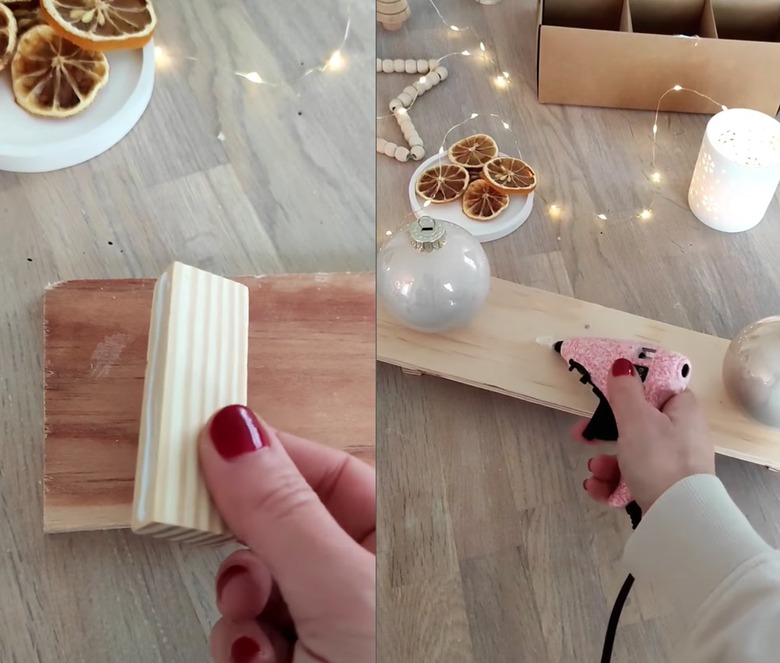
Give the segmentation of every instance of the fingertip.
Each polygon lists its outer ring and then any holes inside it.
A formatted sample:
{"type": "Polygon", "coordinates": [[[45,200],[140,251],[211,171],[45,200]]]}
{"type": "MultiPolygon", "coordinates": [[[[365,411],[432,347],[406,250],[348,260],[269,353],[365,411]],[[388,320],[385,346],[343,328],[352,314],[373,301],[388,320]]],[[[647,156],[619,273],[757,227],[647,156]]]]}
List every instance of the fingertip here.
{"type": "Polygon", "coordinates": [[[284,663],[289,660],[290,652],[289,644],[277,636],[273,629],[267,626],[262,627],[253,619],[241,621],[233,621],[223,617],[214,627],[209,639],[209,646],[213,660],[217,663],[284,663]]]}
{"type": "Polygon", "coordinates": [[[223,616],[234,619],[250,619],[260,614],[266,607],[273,590],[273,582],[270,572],[250,550],[239,550],[229,556],[222,562],[215,581],[217,608],[223,616]]]}
{"type": "Polygon", "coordinates": [[[592,474],[594,478],[605,482],[617,484],[620,478],[620,471],[618,461],[616,455],[602,454],[590,459],[588,465],[588,469],[592,474]]]}
{"type": "Polygon", "coordinates": [[[600,480],[593,477],[589,477],[583,483],[583,488],[594,501],[601,503],[606,503],[614,490],[614,486],[609,483],[600,480]]]}
{"type": "Polygon", "coordinates": [[[570,431],[571,438],[578,443],[591,446],[595,446],[599,443],[598,441],[585,438],[583,434],[589,423],[589,420],[584,419],[576,423],[570,431]]]}

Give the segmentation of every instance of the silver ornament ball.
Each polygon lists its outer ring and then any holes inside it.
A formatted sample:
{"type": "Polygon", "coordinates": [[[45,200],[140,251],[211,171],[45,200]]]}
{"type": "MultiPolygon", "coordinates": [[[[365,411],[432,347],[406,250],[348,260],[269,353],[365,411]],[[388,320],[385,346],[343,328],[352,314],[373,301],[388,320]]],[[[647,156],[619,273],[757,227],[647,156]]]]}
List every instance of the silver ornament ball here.
{"type": "Polygon", "coordinates": [[[442,333],[462,327],[470,323],[484,304],[490,288],[490,269],[487,257],[479,241],[467,231],[452,223],[423,216],[390,238],[379,252],[377,267],[377,285],[379,297],[390,314],[400,323],[414,330],[427,333],[442,333]]]}
{"type": "Polygon", "coordinates": [[[732,341],[725,356],[723,368],[723,379],[726,390],[730,397],[742,411],[763,424],[780,429],[780,316],[773,316],[758,321],[746,327],[732,341]]]}

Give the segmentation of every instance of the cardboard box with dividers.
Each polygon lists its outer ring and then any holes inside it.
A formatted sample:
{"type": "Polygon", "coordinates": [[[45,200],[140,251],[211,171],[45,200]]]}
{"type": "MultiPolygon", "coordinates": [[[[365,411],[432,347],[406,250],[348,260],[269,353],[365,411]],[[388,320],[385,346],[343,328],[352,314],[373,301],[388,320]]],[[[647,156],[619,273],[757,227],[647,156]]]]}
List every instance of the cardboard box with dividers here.
{"type": "MultiPolygon", "coordinates": [[[[698,91],[731,108],[749,108],[775,116],[780,112],[780,8],[780,0],[538,0],[537,80],[539,100],[543,103],[654,110],[661,96],[676,85],[698,91]]],[[[721,107],[697,95],[683,92],[666,96],[662,110],[713,114],[721,107]]]]}

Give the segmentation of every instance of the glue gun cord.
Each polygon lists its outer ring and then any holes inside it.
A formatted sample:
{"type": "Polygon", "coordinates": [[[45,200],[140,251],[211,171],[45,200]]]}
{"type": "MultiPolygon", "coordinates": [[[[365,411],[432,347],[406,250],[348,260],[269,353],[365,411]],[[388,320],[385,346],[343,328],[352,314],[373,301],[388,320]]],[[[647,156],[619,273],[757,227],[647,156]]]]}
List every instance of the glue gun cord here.
{"type": "MultiPolygon", "coordinates": [[[[624,606],[634,582],[634,578],[630,573],[622,586],[614,604],[609,620],[602,652],[601,663],[610,663],[617,629],[621,614],[624,606]]],[[[626,511],[631,519],[632,527],[635,530],[641,521],[642,513],[636,502],[632,502],[626,507],[626,511]]]]}

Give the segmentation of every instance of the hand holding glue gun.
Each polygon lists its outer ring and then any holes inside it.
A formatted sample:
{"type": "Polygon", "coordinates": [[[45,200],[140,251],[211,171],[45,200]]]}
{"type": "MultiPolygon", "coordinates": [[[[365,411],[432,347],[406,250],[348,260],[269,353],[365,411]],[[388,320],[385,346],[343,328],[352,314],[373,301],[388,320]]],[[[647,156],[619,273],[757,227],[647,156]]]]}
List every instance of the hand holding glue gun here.
{"type": "Polygon", "coordinates": [[[578,425],[574,431],[575,439],[589,443],[595,440],[617,440],[617,455],[602,454],[591,459],[588,466],[592,476],[584,481],[584,488],[593,499],[615,506],[625,506],[634,500],[644,513],[668,488],[691,474],[715,473],[713,447],[705,419],[693,395],[687,388],[691,371],[690,362],[682,355],[655,347],[646,347],[639,343],[601,339],[579,338],[556,343],[555,348],[568,363],[570,370],[578,370],[583,383],[590,384],[600,401],[592,419],[578,425]]]}

